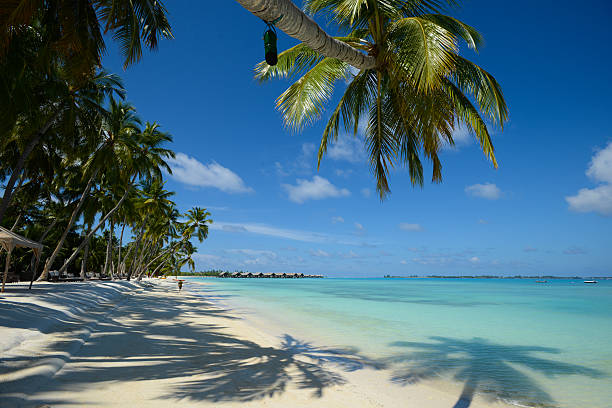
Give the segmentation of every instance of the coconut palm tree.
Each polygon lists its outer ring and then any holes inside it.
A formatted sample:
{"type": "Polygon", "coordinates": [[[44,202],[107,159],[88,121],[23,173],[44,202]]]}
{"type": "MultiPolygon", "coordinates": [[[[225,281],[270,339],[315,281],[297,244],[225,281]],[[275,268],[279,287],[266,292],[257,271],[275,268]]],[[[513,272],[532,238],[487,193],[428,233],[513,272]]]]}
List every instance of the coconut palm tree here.
{"type": "MultiPolygon", "coordinates": [[[[95,128],[104,112],[103,104],[106,97],[115,94],[122,98],[125,92],[120,79],[115,75],[100,71],[87,81],[82,81],[78,87],[74,87],[66,81],[61,70],[54,70],[42,81],[36,85],[40,92],[33,92],[33,96],[27,101],[31,106],[22,106],[13,114],[0,113],[0,118],[3,124],[0,128],[0,149],[12,157],[1,161],[0,176],[9,176],[0,205],[0,223],[9,204],[15,184],[22,174],[30,156],[44,139],[54,140],[52,147],[62,149],[64,154],[70,150],[70,146],[81,146],[77,140],[97,132],[95,128]]],[[[15,98],[9,93],[6,99],[14,102],[15,98]]],[[[6,106],[19,105],[11,103],[6,106]]],[[[33,161],[38,165],[39,161],[33,161]]],[[[12,78],[1,78],[8,80],[12,78]]]]}
{"type": "Polygon", "coordinates": [[[291,36],[297,39],[310,48],[327,57],[339,59],[359,69],[373,68],[376,64],[376,59],[371,55],[366,54],[345,42],[337,40],[329,35],[290,0],[236,0],[247,10],[267,22],[274,22],[275,26],[291,36]]]}
{"type": "Polygon", "coordinates": [[[375,65],[352,68],[346,59],[328,57],[322,49],[301,43],[279,54],[277,66],[269,66],[265,61],[256,66],[256,76],[261,82],[276,78],[291,78],[296,80],[276,101],[286,126],[299,130],[323,116],[325,104],[331,99],[336,83],[347,84],[338,104],[332,111],[323,133],[318,155],[319,166],[330,142],[337,139],[341,128],[356,135],[360,123],[365,123],[365,146],[368,152],[371,170],[376,180],[378,192],[382,200],[390,191],[388,179],[390,167],[407,166],[412,185],[423,185],[422,155],[430,160],[433,167],[432,182],[442,181],[442,165],[438,154],[445,144],[454,145],[453,130],[462,125],[476,137],[486,157],[497,167],[487,122],[500,127],[507,121],[508,113],[500,85],[487,71],[459,55],[460,39],[477,52],[482,42],[482,36],[472,27],[454,18],[441,14],[452,1],[400,0],[304,0],[305,11],[313,15],[323,14],[330,17],[343,36],[335,38],[375,58],[375,65]]]}
{"type": "Polygon", "coordinates": [[[171,28],[167,18],[167,12],[162,1],[132,0],[87,0],[76,2],[68,0],[30,1],[22,0],[5,2],[0,13],[0,59],[4,58],[7,48],[25,31],[36,29],[40,36],[44,38],[46,52],[41,54],[41,62],[43,66],[59,58],[75,79],[88,74],[101,64],[101,56],[105,49],[104,33],[119,43],[119,49],[124,58],[124,67],[141,59],[143,46],[150,49],[156,49],[161,38],[172,38],[171,28]]]}
{"type": "MultiPolygon", "coordinates": [[[[119,131],[121,127],[111,126],[114,132],[112,147],[105,156],[105,176],[112,178],[117,181],[113,184],[113,194],[120,198],[116,205],[106,212],[77,248],[73,252],[69,258],[65,260],[64,265],[58,270],[61,274],[75,259],[80,251],[97,231],[121,206],[131,192],[137,179],[161,178],[163,170],[171,174],[171,169],[166,160],[174,156],[174,152],[162,146],[172,141],[171,135],[160,131],[157,124],[148,124],[143,131],[136,132],[132,131],[126,132],[119,131]]],[[[131,115],[132,109],[120,103],[114,105],[111,97],[111,119],[114,111],[123,111],[116,112],[117,118],[131,115]]],[[[99,159],[87,163],[94,165],[99,159]]]]}

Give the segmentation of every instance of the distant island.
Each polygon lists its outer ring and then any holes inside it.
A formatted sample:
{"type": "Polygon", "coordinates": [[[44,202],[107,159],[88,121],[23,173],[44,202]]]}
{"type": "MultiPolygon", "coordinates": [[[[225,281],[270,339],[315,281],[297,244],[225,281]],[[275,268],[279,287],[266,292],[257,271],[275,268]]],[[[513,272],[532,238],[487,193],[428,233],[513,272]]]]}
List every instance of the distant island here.
{"type": "Polygon", "coordinates": [[[200,276],[224,278],[278,278],[282,279],[291,278],[295,279],[302,278],[324,278],[324,275],[311,275],[300,273],[261,273],[263,272],[256,273],[241,271],[235,271],[233,272],[221,270],[208,270],[210,271],[194,272],[179,272],[178,275],[175,273],[171,274],[174,276],[200,276]]]}
{"type": "Polygon", "coordinates": [[[566,276],[554,276],[550,275],[536,276],[529,276],[519,275],[509,276],[487,275],[462,275],[458,276],[450,275],[423,275],[425,276],[417,275],[402,276],[388,275],[384,275],[384,278],[397,279],[426,278],[451,279],[566,279],[579,280],[596,278],[599,279],[612,279],[612,277],[599,276],[597,277],[588,277],[574,276],[570,277],[566,276]]]}

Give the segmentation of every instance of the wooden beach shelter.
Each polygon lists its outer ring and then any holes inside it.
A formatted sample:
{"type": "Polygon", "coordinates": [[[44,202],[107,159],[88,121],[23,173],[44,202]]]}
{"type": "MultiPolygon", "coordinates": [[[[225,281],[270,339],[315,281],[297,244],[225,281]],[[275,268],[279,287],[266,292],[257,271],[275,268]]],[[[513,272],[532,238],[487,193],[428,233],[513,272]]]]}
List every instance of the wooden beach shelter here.
{"type": "Polygon", "coordinates": [[[7,251],[6,264],[3,276],[1,292],[4,292],[6,282],[10,263],[11,254],[14,248],[19,247],[32,248],[37,261],[39,259],[44,245],[28,239],[11,231],[0,226],[0,246],[7,251]]]}

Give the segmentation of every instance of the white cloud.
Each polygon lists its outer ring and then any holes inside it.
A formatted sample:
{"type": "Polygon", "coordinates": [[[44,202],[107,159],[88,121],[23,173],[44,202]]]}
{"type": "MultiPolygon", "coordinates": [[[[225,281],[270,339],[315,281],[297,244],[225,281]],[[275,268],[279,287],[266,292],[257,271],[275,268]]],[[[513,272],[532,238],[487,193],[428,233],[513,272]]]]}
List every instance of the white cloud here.
{"type": "Polygon", "coordinates": [[[216,255],[210,254],[195,253],[193,256],[194,259],[200,261],[206,265],[216,264],[217,263],[223,259],[221,257],[216,255]]]}
{"type": "Polygon", "coordinates": [[[332,217],[332,223],[344,223],[344,221],[345,221],[343,217],[339,216],[334,216],[336,217],[332,217]]]}
{"type": "Polygon", "coordinates": [[[585,249],[581,247],[575,246],[571,246],[564,250],[563,251],[564,254],[569,255],[583,255],[588,253],[589,252],[585,249]]]}
{"type": "Polygon", "coordinates": [[[478,222],[480,224],[487,224],[490,222],[487,220],[483,219],[479,219],[478,222]]]}
{"type": "Polygon", "coordinates": [[[216,230],[221,230],[231,232],[246,233],[250,233],[305,242],[325,242],[330,241],[329,235],[314,232],[297,230],[285,229],[264,224],[248,223],[215,222],[209,226],[209,229],[216,230]]]}
{"type": "Polygon", "coordinates": [[[422,231],[423,229],[421,225],[419,224],[404,223],[400,223],[399,226],[400,229],[407,231],[422,231]]]}
{"type": "Polygon", "coordinates": [[[315,251],[312,251],[311,249],[310,253],[312,256],[317,257],[324,257],[326,258],[331,256],[329,253],[320,249],[319,249],[315,251]]]}
{"type": "Polygon", "coordinates": [[[361,231],[364,230],[364,226],[361,224],[357,222],[355,222],[354,225],[356,229],[361,231]]]}
{"type": "Polygon", "coordinates": [[[315,175],[312,180],[301,179],[297,179],[297,185],[282,184],[283,188],[287,191],[289,199],[294,202],[301,204],[308,200],[318,200],[331,197],[345,197],[350,195],[350,192],[344,188],[340,189],[333,185],[326,179],[319,176],[315,175]]]}
{"type": "Polygon", "coordinates": [[[275,252],[268,250],[241,249],[228,249],[224,252],[235,254],[241,254],[249,256],[262,256],[273,259],[277,258],[277,254],[275,252]]]}
{"type": "Polygon", "coordinates": [[[470,143],[474,140],[473,136],[465,126],[456,126],[453,132],[453,138],[456,147],[463,145],[466,145],[470,143]]]}
{"type": "Polygon", "coordinates": [[[408,263],[406,260],[402,260],[401,259],[400,264],[405,265],[408,263]]]}
{"type": "Polygon", "coordinates": [[[371,194],[371,190],[367,188],[363,188],[362,190],[361,188],[361,194],[366,198],[370,197],[371,194]]]}
{"type": "Polygon", "coordinates": [[[575,196],[569,196],[565,198],[569,205],[570,210],[578,212],[596,212],[602,215],[608,216],[612,215],[612,185],[603,185],[592,189],[584,188],[579,190],[575,196]]]}
{"type": "Polygon", "coordinates": [[[586,188],[580,189],[576,195],[564,197],[569,205],[570,210],[578,212],[595,212],[605,216],[612,216],[612,141],[605,148],[599,151],[594,155],[586,172],[587,176],[597,182],[602,182],[603,184],[592,189],[586,188]]]}
{"type": "Polygon", "coordinates": [[[334,171],[337,176],[347,178],[353,173],[353,170],[349,169],[337,169],[334,171]]]}
{"type": "Polygon", "coordinates": [[[480,258],[479,258],[475,256],[473,257],[472,257],[468,260],[473,263],[478,263],[480,262],[480,258]]]}
{"type": "Polygon", "coordinates": [[[594,180],[597,181],[609,183],[612,183],[612,141],[605,148],[599,151],[594,155],[592,159],[589,167],[586,174],[594,180]]]}
{"type": "Polygon", "coordinates": [[[476,184],[469,186],[465,187],[465,192],[470,195],[481,198],[492,200],[498,200],[501,196],[501,191],[495,184],[491,183],[486,183],[484,184],[476,184]]]}
{"type": "Polygon", "coordinates": [[[251,188],[246,186],[244,182],[236,173],[214,161],[206,165],[194,158],[182,153],[177,153],[175,158],[168,159],[172,172],[172,177],[182,183],[194,186],[203,187],[212,187],[228,193],[245,193],[255,191],[251,188]]]}
{"type": "Polygon", "coordinates": [[[363,139],[359,137],[355,137],[347,135],[340,135],[336,141],[327,149],[327,154],[331,159],[348,161],[353,163],[362,162],[364,161],[366,156],[364,149],[363,139]]]}

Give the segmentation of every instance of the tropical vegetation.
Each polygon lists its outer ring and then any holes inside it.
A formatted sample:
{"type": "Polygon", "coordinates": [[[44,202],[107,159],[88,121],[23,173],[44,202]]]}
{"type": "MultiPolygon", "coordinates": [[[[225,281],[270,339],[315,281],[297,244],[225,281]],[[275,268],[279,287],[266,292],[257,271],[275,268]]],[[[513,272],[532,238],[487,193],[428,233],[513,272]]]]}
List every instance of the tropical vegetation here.
{"type": "Polygon", "coordinates": [[[156,122],[143,122],[132,105],[125,100],[126,91],[120,78],[103,70],[100,58],[105,48],[104,33],[111,33],[113,40],[117,41],[126,66],[140,60],[143,48],[154,49],[161,38],[172,38],[163,2],[108,0],[89,0],[76,3],[62,0],[42,2],[10,2],[3,6],[0,15],[0,97],[3,108],[0,112],[0,180],[3,191],[0,206],[0,225],[44,245],[41,264],[32,264],[26,249],[15,249],[11,270],[18,271],[22,280],[35,276],[45,280],[52,269],[87,278],[90,272],[103,276],[133,278],[176,271],[186,265],[193,270],[196,248],[190,240],[197,238],[201,243],[208,235],[210,212],[196,207],[182,214],[171,199],[174,193],[165,189],[164,175],[172,173],[168,161],[175,156],[169,145],[173,138],[156,122]]]}
{"type": "MultiPolygon", "coordinates": [[[[294,81],[277,99],[277,105],[287,127],[299,130],[324,116],[328,117],[323,133],[318,154],[319,165],[331,142],[335,141],[342,130],[357,135],[361,124],[365,125],[364,143],[381,200],[390,192],[388,176],[393,167],[406,167],[413,185],[422,185],[424,181],[422,156],[431,162],[433,183],[442,181],[442,164],[439,155],[444,145],[454,145],[453,131],[462,126],[476,137],[485,156],[497,167],[489,125],[502,127],[508,118],[508,111],[501,88],[493,76],[481,67],[460,55],[460,41],[478,53],[484,39],[475,28],[443,13],[457,3],[450,0],[303,0],[304,11],[311,16],[328,18],[339,35],[333,38],[374,59],[374,63],[352,64],[351,52],[344,52],[333,58],[335,42],[327,40],[322,29],[306,25],[314,34],[302,36],[307,40],[279,54],[277,65],[271,66],[263,61],[256,66],[256,79],[266,81],[276,78],[288,78],[294,81]],[[325,105],[331,100],[337,84],[344,85],[343,94],[329,115],[325,113],[325,105]]],[[[259,6],[256,14],[276,17],[283,3],[280,21],[287,20],[287,24],[300,20],[301,10],[285,5],[289,0],[276,0],[259,6]]],[[[248,9],[255,0],[238,0],[248,9]]]]}

